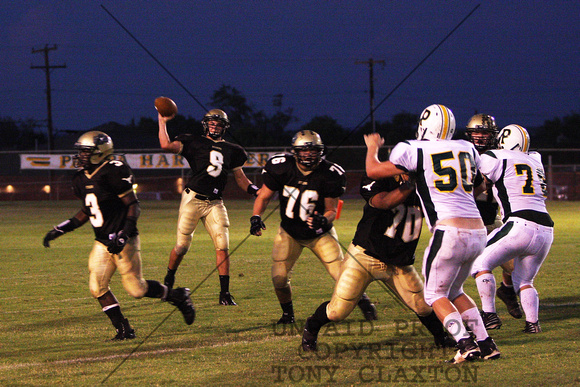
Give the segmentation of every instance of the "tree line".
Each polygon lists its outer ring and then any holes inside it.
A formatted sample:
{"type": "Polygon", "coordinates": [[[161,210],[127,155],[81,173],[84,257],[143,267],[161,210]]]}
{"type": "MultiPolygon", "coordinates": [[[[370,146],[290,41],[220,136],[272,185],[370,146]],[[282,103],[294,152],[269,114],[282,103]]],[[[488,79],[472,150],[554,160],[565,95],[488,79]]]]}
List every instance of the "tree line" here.
{"type": "MultiPolygon", "coordinates": [[[[226,133],[226,139],[246,147],[273,146],[289,146],[294,133],[288,129],[291,124],[299,121],[291,108],[282,108],[282,95],[278,95],[274,100],[275,113],[271,114],[255,109],[243,94],[233,86],[223,85],[211,95],[210,105],[226,110],[233,129],[226,133]]],[[[538,128],[529,128],[532,146],[536,148],[580,148],[580,114],[573,113],[564,117],[548,120],[538,128]]],[[[127,124],[106,123],[90,130],[101,130],[114,137],[116,149],[151,149],[158,148],[157,132],[158,128],[156,119],[142,117],[127,124]]],[[[47,146],[47,135],[36,130],[43,125],[33,119],[15,120],[9,117],[0,117],[0,150],[30,150],[47,146]]],[[[319,133],[325,144],[330,146],[351,145],[364,145],[363,134],[371,132],[371,123],[367,122],[358,128],[344,128],[333,118],[326,115],[316,116],[298,129],[303,130],[310,129],[319,133]]],[[[414,138],[419,117],[417,113],[400,112],[389,121],[377,121],[375,125],[376,131],[384,137],[386,145],[393,145],[404,140],[414,138]]],[[[167,126],[171,136],[185,133],[202,134],[200,119],[178,114],[167,126]]],[[[55,140],[55,149],[70,149],[71,139],[78,137],[79,133],[56,133],[55,140]]],[[[461,125],[458,125],[458,136],[462,136],[461,125]]]]}

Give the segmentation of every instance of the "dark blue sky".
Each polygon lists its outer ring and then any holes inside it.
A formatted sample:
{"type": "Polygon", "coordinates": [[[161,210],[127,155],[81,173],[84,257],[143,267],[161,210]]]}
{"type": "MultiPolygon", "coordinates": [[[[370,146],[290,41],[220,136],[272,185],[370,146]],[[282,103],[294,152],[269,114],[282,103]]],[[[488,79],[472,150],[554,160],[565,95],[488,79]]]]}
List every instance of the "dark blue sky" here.
{"type": "Polygon", "coordinates": [[[465,23],[376,110],[376,120],[388,120],[401,111],[417,113],[430,104],[443,103],[454,111],[459,128],[464,126],[475,111],[493,114],[501,127],[515,122],[529,128],[540,125],[546,120],[580,111],[580,1],[574,1],[305,1],[87,1],[69,0],[49,1],[3,1],[0,26],[0,117],[46,119],[45,78],[43,71],[30,69],[30,65],[43,65],[43,56],[30,51],[57,44],[58,49],[50,52],[50,64],[66,64],[67,68],[52,70],[53,122],[56,130],[86,130],[111,120],[124,124],[140,116],[156,117],[152,102],[157,95],[171,96],[177,103],[181,113],[201,119],[204,110],[101,8],[102,3],[207,108],[211,94],[224,83],[237,88],[256,109],[272,113],[272,96],[283,93],[283,108],[292,107],[302,126],[316,115],[329,115],[348,128],[356,126],[369,112],[369,67],[356,61],[384,60],[384,65],[375,64],[375,101],[376,105],[477,5],[482,4],[465,23]]]}

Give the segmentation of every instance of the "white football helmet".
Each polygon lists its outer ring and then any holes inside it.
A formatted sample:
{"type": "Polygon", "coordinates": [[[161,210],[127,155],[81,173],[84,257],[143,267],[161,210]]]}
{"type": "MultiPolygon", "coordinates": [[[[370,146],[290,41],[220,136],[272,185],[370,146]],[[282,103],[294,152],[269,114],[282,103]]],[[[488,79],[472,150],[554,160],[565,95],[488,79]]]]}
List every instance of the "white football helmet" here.
{"type": "Polygon", "coordinates": [[[451,139],[454,134],[456,126],[455,118],[451,110],[445,106],[440,104],[433,104],[424,109],[421,114],[417,131],[417,140],[451,139]]]}
{"type": "Polygon", "coordinates": [[[528,152],[530,144],[530,138],[528,133],[526,129],[519,125],[514,124],[510,124],[502,129],[499,133],[497,138],[498,140],[498,149],[517,150],[526,153],[528,152]]]}
{"type": "Polygon", "coordinates": [[[99,131],[89,131],[79,137],[79,138],[73,147],[79,152],[73,158],[73,163],[76,168],[91,169],[107,160],[114,150],[112,140],[106,133],[99,131]]]}

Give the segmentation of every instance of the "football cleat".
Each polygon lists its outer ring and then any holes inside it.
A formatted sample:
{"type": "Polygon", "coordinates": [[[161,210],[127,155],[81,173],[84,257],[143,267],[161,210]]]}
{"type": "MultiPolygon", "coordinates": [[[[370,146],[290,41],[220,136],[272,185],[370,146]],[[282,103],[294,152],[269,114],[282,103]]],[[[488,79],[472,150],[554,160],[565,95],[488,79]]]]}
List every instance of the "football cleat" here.
{"type": "Polygon", "coordinates": [[[472,361],[479,358],[481,354],[480,350],[476,342],[470,337],[458,340],[457,346],[458,350],[454,358],[446,362],[453,364],[458,364],[467,361],[472,361]]]}
{"type": "Polygon", "coordinates": [[[504,302],[508,310],[508,312],[513,318],[519,319],[523,317],[522,311],[518,302],[517,296],[513,288],[514,287],[507,287],[502,283],[500,287],[496,290],[496,294],[498,298],[504,302]]]}
{"type": "Polygon", "coordinates": [[[480,349],[481,354],[481,358],[485,360],[491,360],[499,358],[501,354],[500,353],[494,341],[491,337],[487,337],[485,340],[479,341],[477,343],[480,349]]]}
{"type": "Polygon", "coordinates": [[[166,300],[167,301],[178,308],[182,314],[187,325],[191,325],[194,321],[196,316],[196,312],[193,304],[190,297],[190,290],[187,288],[179,288],[175,289],[170,290],[166,300]]]}
{"type": "Polygon", "coordinates": [[[128,339],[135,339],[136,337],[135,331],[131,327],[127,319],[125,318],[122,322],[116,329],[117,333],[111,340],[112,341],[120,341],[128,339]]]}
{"type": "Polygon", "coordinates": [[[523,331],[525,333],[538,333],[542,332],[542,330],[538,321],[535,323],[530,322],[526,321],[525,327],[523,331]]]}
{"type": "Polygon", "coordinates": [[[230,306],[237,306],[237,304],[234,300],[233,296],[228,292],[220,292],[219,300],[219,304],[221,305],[230,306]]]}
{"type": "Polygon", "coordinates": [[[487,312],[481,311],[481,317],[485,326],[486,330],[500,329],[502,325],[502,324],[501,320],[497,314],[498,313],[491,312],[487,312]]]}
{"type": "Polygon", "coordinates": [[[278,320],[277,324],[291,324],[295,323],[295,318],[293,314],[285,313],[283,313],[283,314],[279,320],[278,320]]]}
{"type": "Polygon", "coordinates": [[[310,352],[317,351],[317,334],[315,334],[311,333],[308,329],[308,324],[311,319],[310,316],[306,321],[305,327],[303,332],[302,341],[302,348],[304,352],[310,352]]]}
{"type": "Polygon", "coordinates": [[[363,294],[360,300],[359,299],[358,305],[362,312],[366,321],[373,321],[378,319],[377,312],[377,310],[374,304],[370,301],[369,297],[365,294],[363,294]]]}

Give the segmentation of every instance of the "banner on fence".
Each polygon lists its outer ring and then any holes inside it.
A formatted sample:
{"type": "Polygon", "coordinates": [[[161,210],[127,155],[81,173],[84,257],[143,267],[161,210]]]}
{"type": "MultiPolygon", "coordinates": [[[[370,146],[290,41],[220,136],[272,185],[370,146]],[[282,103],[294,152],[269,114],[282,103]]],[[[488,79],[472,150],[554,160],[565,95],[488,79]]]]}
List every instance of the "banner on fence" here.
{"type": "MultiPolygon", "coordinates": [[[[189,164],[185,158],[179,155],[162,153],[143,153],[139,154],[118,154],[114,155],[114,159],[126,161],[132,169],[178,169],[189,168],[189,164]]],[[[73,162],[73,158],[74,154],[20,154],[20,165],[21,169],[51,170],[59,170],[74,169],[73,162]]],[[[250,168],[258,168],[263,167],[268,159],[279,152],[248,152],[248,160],[244,166],[250,168]]]]}

